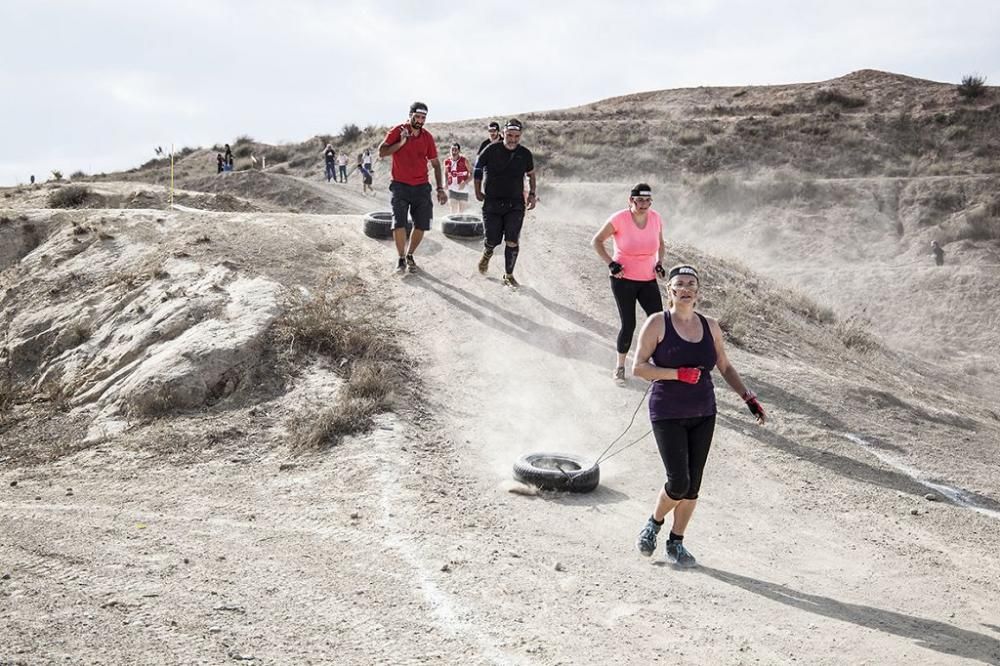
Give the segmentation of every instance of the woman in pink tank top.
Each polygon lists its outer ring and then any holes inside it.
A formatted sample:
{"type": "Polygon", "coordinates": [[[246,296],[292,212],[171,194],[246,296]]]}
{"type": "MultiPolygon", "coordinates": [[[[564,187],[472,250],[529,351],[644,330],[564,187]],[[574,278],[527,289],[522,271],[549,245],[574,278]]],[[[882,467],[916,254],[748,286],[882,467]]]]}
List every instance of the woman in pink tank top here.
{"type": "Polygon", "coordinates": [[[632,188],[628,201],[628,207],[611,215],[592,240],[592,246],[609,268],[611,290],[616,303],[621,323],[616,346],[616,362],[613,378],[621,384],[625,379],[625,361],[632,342],[636,324],[636,302],[650,315],[663,310],[657,276],[663,277],[662,261],[665,251],[662,233],[662,220],[659,214],[651,208],[652,196],[650,185],[640,182],[632,188]],[[615,246],[613,256],[608,253],[604,243],[610,238],[615,246]]]}

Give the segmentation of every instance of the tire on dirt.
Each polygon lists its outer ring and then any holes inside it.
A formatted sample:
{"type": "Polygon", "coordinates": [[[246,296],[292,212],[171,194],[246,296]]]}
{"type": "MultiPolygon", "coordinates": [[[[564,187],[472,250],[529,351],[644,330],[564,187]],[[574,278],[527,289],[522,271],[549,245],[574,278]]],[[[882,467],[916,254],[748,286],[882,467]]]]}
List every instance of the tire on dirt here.
{"type": "MultiPolygon", "coordinates": [[[[392,237],[392,230],[393,216],[392,212],[380,211],[375,211],[365,215],[363,219],[363,231],[366,236],[377,239],[387,239],[392,237]]],[[[412,222],[408,220],[407,229],[407,236],[409,236],[412,226],[412,222]]]]}
{"type": "Polygon", "coordinates": [[[592,491],[599,485],[600,477],[599,466],[590,464],[579,456],[569,454],[541,452],[524,455],[514,463],[513,470],[515,478],[527,484],[547,490],[556,490],[583,493],[592,491]]]}
{"type": "Polygon", "coordinates": [[[478,215],[460,214],[453,214],[443,217],[441,223],[441,231],[447,236],[451,236],[465,238],[482,238],[484,235],[484,225],[482,220],[478,215]]]}

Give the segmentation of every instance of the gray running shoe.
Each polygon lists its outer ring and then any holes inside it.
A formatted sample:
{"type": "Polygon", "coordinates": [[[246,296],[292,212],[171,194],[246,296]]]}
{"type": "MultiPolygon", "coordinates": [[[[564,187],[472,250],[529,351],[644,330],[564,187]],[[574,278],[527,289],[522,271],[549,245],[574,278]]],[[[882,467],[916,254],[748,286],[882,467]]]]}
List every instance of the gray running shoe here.
{"type": "Polygon", "coordinates": [[[697,565],[696,559],[685,547],[682,541],[667,541],[665,549],[666,560],[670,563],[682,568],[690,568],[697,565]]]}
{"type": "Polygon", "coordinates": [[[616,382],[621,383],[625,383],[625,369],[623,366],[619,366],[614,370],[613,378],[616,382]]]}
{"type": "Polygon", "coordinates": [[[643,556],[649,557],[655,552],[657,543],[657,536],[662,526],[657,524],[650,518],[640,533],[636,542],[636,547],[643,556]]]}
{"type": "Polygon", "coordinates": [[[503,277],[503,284],[516,290],[520,285],[516,280],[512,274],[507,274],[505,273],[503,277]]]}
{"type": "Polygon", "coordinates": [[[419,270],[413,258],[412,254],[407,254],[405,260],[406,268],[412,273],[416,272],[419,270]]]}
{"type": "Polygon", "coordinates": [[[492,256],[492,252],[487,252],[485,250],[478,264],[478,268],[479,272],[483,274],[487,273],[489,265],[490,260],[492,256]]]}

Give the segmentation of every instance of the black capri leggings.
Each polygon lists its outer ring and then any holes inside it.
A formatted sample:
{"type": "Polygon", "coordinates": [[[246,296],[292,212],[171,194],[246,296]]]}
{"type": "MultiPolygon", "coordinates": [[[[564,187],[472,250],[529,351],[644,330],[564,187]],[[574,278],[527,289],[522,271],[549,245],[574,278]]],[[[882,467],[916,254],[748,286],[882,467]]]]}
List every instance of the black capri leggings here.
{"type": "Polygon", "coordinates": [[[667,480],[664,486],[667,495],[675,500],[690,499],[697,499],[704,469],[712,442],[716,415],[704,417],[658,420],[652,422],[652,428],[663,464],[666,470],[667,480]]]}
{"type": "Polygon", "coordinates": [[[656,280],[644,281],[637,281],[620,278],[610,277],[611,288],[619,313],[621,325],[617,338],[617,351],[623,354],[629,351],[632,341],[636,325],[635,305],[637,301],[648,316],[663,310],[662,301],[658,285],[656,280]]]}

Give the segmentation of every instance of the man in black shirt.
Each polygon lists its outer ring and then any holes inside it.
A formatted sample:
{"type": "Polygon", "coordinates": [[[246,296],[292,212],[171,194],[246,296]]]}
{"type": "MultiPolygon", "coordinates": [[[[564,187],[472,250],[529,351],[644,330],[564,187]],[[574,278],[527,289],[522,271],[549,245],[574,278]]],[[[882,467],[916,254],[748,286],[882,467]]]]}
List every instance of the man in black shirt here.
{"type": "Polygon", "coordinates": [[[488,145],[479,156],[474,171],[475,195],[483,204],[483,217],[485,229],[485,249],[478,265],[479,272],[486,274],[494,250],[501,242],[505,242],[505,270],[503,281],[505,285],[516,289],[519,285],[513,275],[519,249],[519,237],[525,212],[534,208],[536,203],[536,184],[532,152],[520,144],[522,125],[520,121],[512,119],[505,125],[503,142],[488,145]],[[526,198],[524,191],[524,176],[528,176],[529,188],[526,198]]]}
{"type": "Polygon", "coordinates": [[[482,142],[478,150],[477,155],[481,154],[486,147],[492,144],[501,142],[503,137],[501,136],[499,123],[495,121],[491,121],[488,126],[488,133],[489,137],[482,142]]]}

